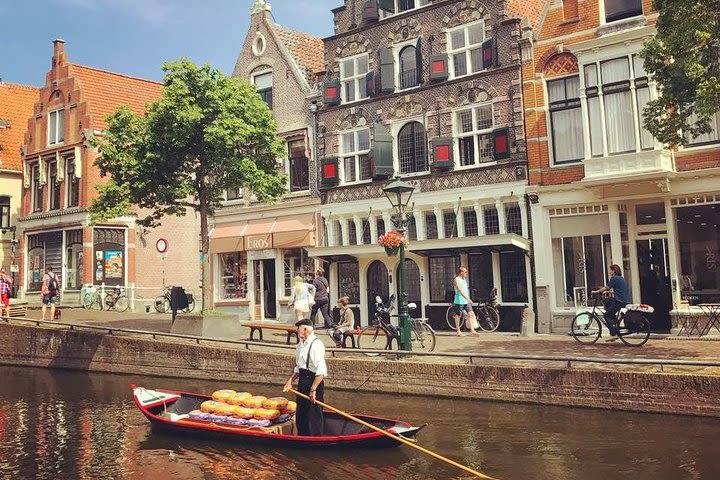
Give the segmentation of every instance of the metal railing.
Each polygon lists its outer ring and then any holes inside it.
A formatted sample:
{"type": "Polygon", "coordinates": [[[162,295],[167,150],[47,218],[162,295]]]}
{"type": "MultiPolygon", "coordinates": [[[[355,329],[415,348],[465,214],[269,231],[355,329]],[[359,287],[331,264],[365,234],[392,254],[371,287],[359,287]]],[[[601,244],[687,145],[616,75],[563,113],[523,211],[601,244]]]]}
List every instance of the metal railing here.
{"type": "MultiPolygon", "coordinates": [[[[708,360],[693,360],[650,358],[619,358],[591,357],[568,355],[535,355],[529,354],[454,352],[426,352],[349,348],[336,348],[326,347],[326,351],[330,352],[333,357],[354,355],[367,353],[393,357],[398,359],[404,357],[433,357],[467,359],[472,364],[474,360],[501,360],[555,362],[565,363],[567,368],[571,368],[573,363],[588,363],[626,365],[658,365],[662,371],[665,366],[701,367],[720,367],[720,361],[708,360]]],[[[149,336],[155,339],[159,337],[173,338],[194,341],[197,345],[202,342],[244,346],[247,351],[252,346],[285,350],[296,350],[295,345],[289,345],[256,341],[197,336],[175,333],[123,328],[119,328],[81,323],[74,323],[33,319],[22,317],[3,317],[6,323],[15,321],[34,324],[40,326],[66,327],[70,330],[82,329],[86,330],[103,331],[111,335],[122,333],[149,336]]]]}

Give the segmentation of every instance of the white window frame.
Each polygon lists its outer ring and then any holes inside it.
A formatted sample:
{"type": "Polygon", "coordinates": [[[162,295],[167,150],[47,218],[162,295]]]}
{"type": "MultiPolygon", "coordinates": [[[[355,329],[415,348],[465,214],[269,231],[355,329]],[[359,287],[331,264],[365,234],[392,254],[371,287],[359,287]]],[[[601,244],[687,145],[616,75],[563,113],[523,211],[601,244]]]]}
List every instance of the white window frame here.
{"type": "MultiPolygon", "coordinates": [[[[485,70],[481,69],[475,72],[472,71],[472,64],[470,51],[476,48],[482,48],[482,44],[491,38],[486,36],[485,19],[480,20],[464,24],[454,28],[448,29],[446,33],[449,75],[450,79],[463,77],[479,73],[485,70]],[[454,63],[454,55],[465,54],[467,73],[460,75],[456,75],[454,63]],[[482,26],[483,38],[479,43],[469,44],[469,29],[479,24],[482,26]],[[462,48],[452,49],[452,34],[459,30],[464,30],[465,45],[462,48]]],[[[481,55],[482,58],[482,50],[481,55]]]]}
{"type": "Polygon", "coordinates": [[[65,115],[65,109],[61,108],[50,112],[48,112],[47,129],[47,133],[48,145],[58,145],[64,143],[65,137],[65,126],[66,122],[65,115]],[[62,122],[58,122],[60,118],[62,118],[62,122]]]}
{"type": "Polygon", "coordinates": [[[65,198],[64,202],[65,208],[79,207],[80,201],[80,180],[77,176],[77,172],[75,170],[77,167],[74,157],[68,157],[65,161],[65,172],[63,172],[65,179],[65,189],[64,187],[65,198]],[[76,188],[78,197],[78,201],[77,205],[70,205],[71,193],[73,181],[76,181],[76,188]],[[69,174],[71,167],[74,171],[72,178],[69,174]]]}
{"type": "Polygon", "coordinates": [[[62,183],[57,182],[60,174],[62,173],[58,170],[59,164],[56,160],[47,162],[47,177],[48,209],[49,211],[60,210],[62,207],[62,189],[61,191],[62,183]],[[53,204],[54,196],[57,191],[60,195],[56,206],[53,204]],[[51,174],[53,167],[55,171],[55,178],[53,181],[51,174]]]}
{"type": "Polygon", "coordinates": [[[365,92],[365,96],[361,98],[359,95],[360,91],[360,83],[365,84],[367,74],[370,70],[369,60],[370,60],[368,52],[363,52],[363,53],[339,59],[340,80],[341,86],[341,99],[343,104],[357,102],[368,98],[367,89],[365,92]],[[345,85],[350,82],[353,83],[355,98],[352,100],[347,100],[345,92],[345,85]],[[358,59],[365,57],[368,67],[368,69],[363,73],[358,73],[357,64],[358,59]],[[345,76],[344,70],[345,70],[344,63],[350,60],[353,60],[353,67],[354,74],[350,76],[345,76]]]}
{"type": "Polygon", "coordinates": [[[412,122],[418,122],[425,128],[426,134],[426,154],[427,168],[423,171],[401,174],[403,178],[410,177],[428,175],[430,172],[430,158],[429,160],[430,151],[428,145],[427,127],[424,116],[412,117],[404,118],[400,121],[390,124],[390,130],[393,140],[393,167],[395,172],[400,172],[399,145],[399,134],[403,127],[412,122]]]}
{"type": "Polygon", "coordinates": [[[465,107],[452,111],[453,127],[453,139],[455,156],[455,169],[466,169],[495,164],[497,160],[493,159],[487,162],[480,162],[480,150],[478,140],[478,135],[491,134],[496,127],[495,118],[494,101],[471,105],[471,107],[465,107]],[[471,165],[461,165],[460,150],[460,139],[470,137],[474,137],[474,156],[475,162],[471,165]],[[492,125],[486,129],[477,130],[477,109],[490,106],[491,110],[492,125]],[[473,131],[461,133],[457,115],[468,110],[472,111],[472,117],[473,131]]]}
{"type": "MultiPolygon", "coordinates": [[[[273,102],[272,99],[274,87],[274,79],[273,70],[270,68],[264,68],[266,69],[259,70],[255,72],[251,73],[251,82],[254,87],[259,94],[260,90],[257,87],[256,82],[256,78],[260,76],[266,75],[270,74],[271,83],[270,87],[271,97],[271,104],[269,107],[271,110],[273,102]]],[[[266,88],[262,90],[267,90],[266,88]]]]}
{"type": "Polygon", "coordinates": [[[640,0],[640,4],[643,11],[641,14],[634,16],[612,21],[607,23],[606,17],[607,19],[606,13],[605,0],[600,0],[599,5],[600,25],[611,25],[620,24],[645,15],[644,8],[642,0],[640,0]]]}
{"type": "Polygon", "coordinates": [[[589,128],[587,117],[582,105],[582,100],[584,96],[583,81],[580,77],[585,73],[581,70],[567,75],[549,78],[543,82],[544,94],[547,103],[546,118],[546,125],[549,159],[551,166],[565,166],[582,163],[585,158],[587,158],[586,147],[583,140],[583,157],[579,159],[559,162],[555,161],[555,147],[553,137],[552,111],[550,109],[550,94],[548,84],[551,82],[563,80],[564,81],[578,75],[578,92],[580,103],[578,107],[580,111],[581,121],[581,134],[584,139],[586,129],[589,128]]]}
{"type": "Polygon", "coordinates": [[[417,48],[417,43],[420,37],[416,37],[416,38],[405,41],[394,45],[392,50],[395,68],[395,92],[408,91],[421,87],[423,83],[418,80],[418,85],[403,89],[401,86],[401,76],[402,74],[400,62],[400,53],[405,47],[410,46],[417,48]]]}
{"type": "MultiPolygon", "coordinates": [[[[31,170],[31,213],[35,213],[44,211],[44,207],[43,202],[41,197],[38,201],[37,196],[38,190],[43,191],[44,187],[40,184],[41,178],[40,172],[41,166],[39,162],[43,161],[41,158],[38,163],[35,163],[29,166],[31,170]],[[39,205],[39,208],[35,209],[36,205],[39,205]],[[36,181],[38,186],[36,189],[36,181]]],[[[42,198],[42,192],[41,195],[42,198]]]]}
{"type": "Polygon", "coordinates": [[[224,202],[232,204],[233,203],[242,202],[244,198],[244,191],[242,187],[237,187],[240,188],[239,192],[239,196],[235,197],[237,198],[228,199],[228,189],[225,189],[223,193],[224,198],[224,202]]]}
{"type": "Polygon", "coordinates": [[[399,8],[400,0],[394,0],[395,12],[387,12],[379,8],[378,7],[380,20],[396,16],[408,12],[415,11],[421,8],[431,5],[431,0],[415,0],[416,4],[413,8],[405,10],[400,13],[399,8]]]}
{"type": "Polygon", "coordinates": [[[371,152],[370,143],[370,129],[367,127],[352,129],[338,132],[339,138],[338,171],[341,185],[348,185],[372,182],[372,178],[361,180],[359,179],[360,167],[360,156],[364,155],[368,155],[368,162],[369,160],[369,153],[371,152]],[[345,163],[344,158],[354,157],[355,175],[355,180],[350,181],[346,181],[345,176],[345,163]],[[355,150],[346,152],[344,146],[343,139],[344,135],[352,133],[354,136],[355,150]],[[358,150],[359,145],[358,136],[361,131],[368,131],[368,149],[358,150]]]}
{"type": "Polygon", "coordinates": [[[306,194],[310,189],[309,170],[308,173],[308,185],[306,189],[292,191],[292,174],[291,169],[290,143],[296,141],[303,141],[305,148],[305,157],[308,162],[308,170],[310,167],[310,158],[308,154],[307,147],[307,138],[303,137],[301,138],[285,139],[285,143],[286,157],[283,162],[285,171],[288,176],[287,189],[288,187],[288,195],[293,195],[306,194]]]}

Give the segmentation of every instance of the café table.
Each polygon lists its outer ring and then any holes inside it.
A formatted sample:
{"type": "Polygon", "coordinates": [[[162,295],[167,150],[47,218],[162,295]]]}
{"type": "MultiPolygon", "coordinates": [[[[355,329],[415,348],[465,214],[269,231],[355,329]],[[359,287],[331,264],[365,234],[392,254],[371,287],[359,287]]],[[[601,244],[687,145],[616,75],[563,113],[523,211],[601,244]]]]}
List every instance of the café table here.
{"type": "Polygon", "coordinates": [[[713,327],[720,332],[720,303],[703,303],[698,305],[701,309],[705,315],[708,321],[707,324],[700,333],[700,336],[703,336],[709,333],[709,332],[713,327]]]}

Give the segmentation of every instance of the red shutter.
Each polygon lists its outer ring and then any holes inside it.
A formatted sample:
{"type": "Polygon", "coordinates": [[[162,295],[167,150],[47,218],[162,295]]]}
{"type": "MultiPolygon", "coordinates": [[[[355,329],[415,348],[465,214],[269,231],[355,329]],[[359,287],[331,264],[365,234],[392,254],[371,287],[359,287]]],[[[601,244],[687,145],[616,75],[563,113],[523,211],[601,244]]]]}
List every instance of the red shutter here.
{"type": "Polygon", "coordinates": [[[447,54],[437,54],[429,56],[430,70],[430,81],[437,81],[446,80],[449,76],[448,63],[448,58],[447,54]]]}
{"type": "Polygon", "coordinates": [[[363,20],[367,22],[374,22],[379,20],[379,16],[377,0],[368,0],[363,7],[363,20]]]}
{"type": "Polygon", "coordinates": [[[482,51],[482,65],[483,69],[485,69],[497,66],[497,55],[496,51],[495,42],[493,38],[492,38],[484,42],[481,47],[482,51]]]}
{"type": "Polygon", "coordinates": [[[321,177],[320,188],[324,189],[338,185],[339,181],[338,157],[325,157],[321,163],[321,177]]]}
{"type": "Polygon", "coordinates": [[[341,100],[340,93],[340,82],[337,80],[329,80],[324,83],[323,90],[324,104],[327,106],[332,106],[339,105],[341,100]]]}
{"type": "Polygon", "coordinates": [[[445,137],[443,138],[436,138],[432,140],[433,150],[433,168],[437,170],[448,170],[454,168],[453,153],[453,140],[449,137],[445,137]]]}
{"type": "Polygon", "coordinates": [[[510,150],[509,135],[509,128],[505,127],[494,131],[492,136],[493,146],[493,154],[495,160],[501,160],[510,158],[511,154],[510,150]]]}

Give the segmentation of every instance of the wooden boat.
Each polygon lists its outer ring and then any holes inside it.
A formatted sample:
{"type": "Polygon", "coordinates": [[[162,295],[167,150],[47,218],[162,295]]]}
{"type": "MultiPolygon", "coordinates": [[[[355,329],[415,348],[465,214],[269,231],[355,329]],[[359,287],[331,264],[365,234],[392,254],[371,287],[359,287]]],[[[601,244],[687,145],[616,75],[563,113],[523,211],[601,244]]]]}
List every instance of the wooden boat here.
{"type": "MultiPolygon", "coordinates": [[[[163,389],[148,389],[131,384],[136,405],[156,429],[195,438],[200,437],[267,445],[276,447],[309,448],[326,447],[351,448],[364,447],[381,448],[398,446],[400,442],[332,412],[324,411],[324,436],[303,436],[295,434],[292,422],[287,422],[285,426],[279,425],[268,428],[231,425],[204,420],[189,419],[188,413],[199,408],[202,401],[211,400],[211,396],[163,389]]],[[[365,415],[355,415],[360,419],[384,430],[396,436],[400,435],[406,439],[414,441],[417,434],[424,426],[416,427],[404,421],[365,415]]]]}

